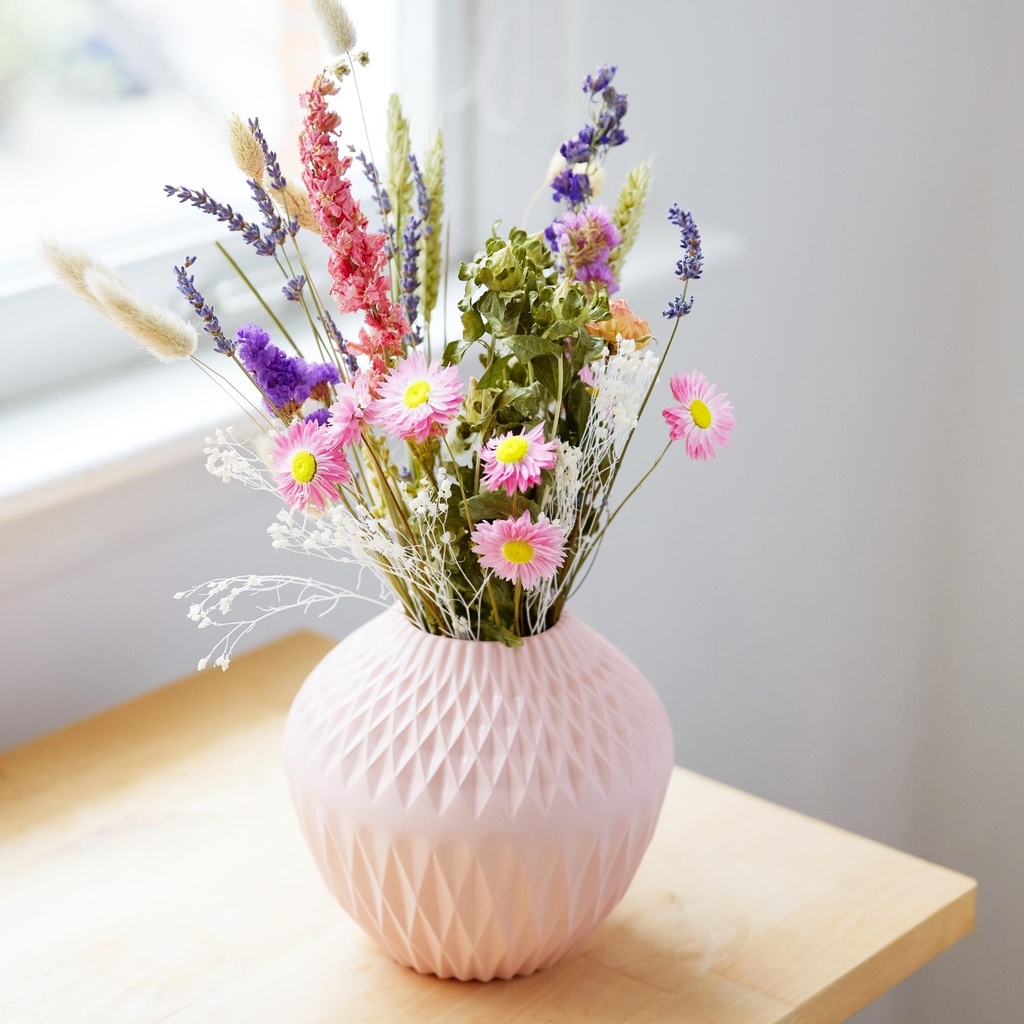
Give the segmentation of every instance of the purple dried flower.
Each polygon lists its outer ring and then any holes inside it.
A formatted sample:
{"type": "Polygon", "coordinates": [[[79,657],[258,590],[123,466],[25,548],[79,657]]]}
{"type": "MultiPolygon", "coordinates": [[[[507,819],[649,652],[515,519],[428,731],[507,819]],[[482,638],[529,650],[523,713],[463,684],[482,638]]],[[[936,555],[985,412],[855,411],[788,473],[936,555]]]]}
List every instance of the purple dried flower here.
{"type": "Polygon", "coordinates": [[[283,175],[275,152],[271,151],[257,119],[248,119],[248,125],[253,136],[263,151],[266,169],[271,186],[276,190],[283,190],[286,186],[286,180],[283,175]]]}
{"type": "Polygon", "coordinates": [[[689,313],[693,306],[694,298],[684,299],[681,294],[671,300],[667,309],[663,311],[663,316],[670,319],[679,319],[689,313]]]}
{"type": "Polygon", "coordinates": [[[685,250],[683,258],[676,263],[676,275],[682,280],[700,279],[702,272],[702,253],[699,232],[690,212],[682,210],[675,202],[669,209],[668,220],[680,228],[680,246],[685,250]]]}
{"type": "Polygon", "coordinates": [[[702,255],[699,248],[696,253],[687,252],[681,260],[677,261],[675,270],[676,276],[682,280],[687,280],[700,279],[702,272],[702,255]]]}
{"type": "Polygon", "coordinates": [[[163,189],[168,197],[177,197],[181,203],[188,202],[200,210],[216,217],[218,221],[226,223],[229,230],[243,232],[244,238],[246,230],[253,228],[240,214],[235,212],[229,204],[218,203],[204,190],[191,190],[187,188],[170,185],[164,185],[163,189]]]}
{"type": "Polygon", "coordinates": [[[347,343],[333,319],[325,310],[324,318],[320,318],[329,336],[344,359],[350,375],[356,373],[358,369],[358,363],[355,356],[349,352],[347,343]]]}
{"type": "Polygon", "coordinates": [[[304,418],[306,422],[314,422],[321,426],[326,426],[330,417],[330,411],[326,408],[322,407],[315,410],[304,418]]]}
{"type": "Polygon", "coordinates": [[[611,215],[606,205],[590,204],[578,213],[569,212],[550,226],[555,239],[552,247],[561,255],[564,271],[580,282],[596,282],[604,284],[610,294],[618,290],[618,285],[609,264],[610,251],[621,243],[621,235],[612,222],[611,215]]]}
{"type": "Polygon", "coordinates": [[[396,250],[395,226],[390,222],[388,215],[393,211],[390,198],[378,174],[375,166],[365,153],[350,144],[349,149],[355,156],[372,188],[374,198],[377,208],[380,213],[388,238],[387,249],[387,257],[390,258],[396,250]]]}
{"type": "Polygon", "coordinates": [[[589,176],[584,173],[574,173],[571,167],[568,167],[552,179],[551,184],[554,201],[567,200],[573,207],[582,204],[592,193],[589,176]]]}
{"type": "Polygon", "coordinates": [[[599,67],[593,76],[588,74],[584,79],[583,88],[584,92],[594,96],[604,91],[608,86],[615,74],[617,69],[615,65],[608,64],[599,67]]]}
{"type": "Polygon", "coordinates": [[[300,301],[302,290],[306,282],[306,278],[302,273],[290,279],[282,288],[282,292],[288,301],[300,301]]]}
{"type": "Polygon", "coordinates": [[[431,201],[419,163],[415,155],[410,153],[408,158],[412,171],[416,194],[421,228],[424,235],[431,235],[433,228],[429,221],[431,209],[431,201]]]}
{"type": "Polygon", "coordinates": [[[574,209],[583,204],[592,194],[589,178],[585,172],[591,165],[602,161],[608,149],[623,144],[628,138],[620,126],[628,108],[627,96],[616,91],[610,84],[616,70],[615,65],[604,65],[593,75],[588,75],[584,81],[583,91],[590,96],[591,103],[598,104],[596,111],[592,110],[592,124],[585,126],[572,138],[562,144],[559,151],[566,162],[566,168],[552,180],[553,198],[556,202],[566,201],[574,209]],[[578,166],[583,166],[583,172],[573,171],[578,166]]]}
{"type": "Polygon", "coordinates": [[[418,294],[419,282],[417,261],[420,253],[419,242],[421,237],[420,230],[420,219],[410,216],[406,222],[403,234],[401,273],[401,302],[409,324],[412,344],[417,345],[422,341],[416,322],[418,314],[419,298],[418,294]]]}
{"type": "MultiPolygon", "coordinates": [[[[166,196],[178,198],[181,203],[187,202],[204,212],[215,216],[217,220],[227,224],[229,230],[240,232],[245,243],[254,247],[260,255],[273,255],[277,244],[273,240],[262,238],[258,226],[247,221],[228,204],[217,203],[205,190],[192,190],[165,184],[164,189],[166,196]]],[[[298,230],[297,220],[293,233],[298,230]]]]}
{"type": "Polygon", "coordinates": [[[595,132],[594,126],[588,124],[572,139],[562,144],[559,151],[568,164],[585,163],[590,160],[595,132]]]}
{"type": "Polygon", "coordinates": [[[264,187],[253,179],[248,179],[247,182],[258,207],[263,215],[265,238],[254,240],[254,248],[260,255],[275,256],[276,248],[284,245],[286,233],[294,236],[300,228],[296,217],[284,222],[277,212],[269,195],[264,187]]]}
{"type": "Polygon", "coordinates": [[[301,357],[289,356],[271,343],[269,334],[256,323],[248,323],[236,332],[237,351],[242,364],[250,373],[264,394],[267,407],[273,412],[292,404],[301,405],[319,385],[324,391],[327,385],[338,383],[340,377],[337,368],[330,364],[309,364],[301,357]]]}
{"type": "Polygon", "coordinates": [[[191,256],[185,259],[182,267],[173,267],[178,282],[177,288],[187,299],[203,322],[203,330],[215,339],[215,350],[221,354],[230,355],[234,354],[234,345],[224,334],[213,307],[209,305],[194,284],[194,276],[187,274],[187,270],[195,263],[197,257],[191,256]]]}
{"type": "Polygon", "coordinates": [[[614,88],[608,86],[602,94],[602,107],[598,116],[594,142],[596,146],[609,148],[620,145],[627,141],[627,137],[621,129],[621,122],[628,110],[628,102],[626,94],[618,93],[614,88]]]}

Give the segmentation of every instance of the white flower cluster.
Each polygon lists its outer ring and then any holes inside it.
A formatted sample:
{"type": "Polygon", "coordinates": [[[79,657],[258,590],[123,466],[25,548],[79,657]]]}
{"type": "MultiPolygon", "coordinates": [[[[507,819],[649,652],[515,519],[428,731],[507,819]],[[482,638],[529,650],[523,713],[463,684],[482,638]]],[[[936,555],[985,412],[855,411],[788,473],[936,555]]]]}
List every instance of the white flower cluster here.
{"type": "Polygon", "coordinates": [[[386,606],[385,602],[376,600],[357,591],[304,578],[277,575],[263,576],[250,575],[210,581],[186,591],[175,594],[175,599],[196,598],[189,606],[187,617],[203,628],[213,625],[228,629],[207,656],[198,662],[198,670],[203,670],[211,663],[225,671],[228,666],[236,644],[261,621],[278,612],[294,609],[308,610],[318,606],[320,615],[328,614],[343,597],[357,597],[386,606]],[[236,599],[241,597],[250,598],[269,593],[273,594],[275,603],[268,607],[257,606],[255,618],[232,620],[228,619],[236,599]],[[290,601],[284,595],[284,590],[298,591],[290,601]]]}
{"type": "Polygon", "coordinates": [[[447,514],[449,502],[457,479],[446,471],[445,466],[439,466],[435,474],[436,488],[428,479],[424,478],[417,493],[410,498],[408,503],[409,511],[414,518],[422,520],[440,519],[447,514]]]}
{"type": "Polygon", "coordinates": [[[581,449],[556,438],[556,460],[554,468],[554,488],[548,492],[544,510],[550,520],[560,526],[565,534],[571,530],[576,518],[578,498],[581,489],[580,474],[581,449]]]}
{"type": "MultiPolygon", "coordinates": [[[[395,582],[405,587],[413,605],[421,605],[418,595],[445,596],[448,602],[437,602],[437,611],[450,635],[478,639],[472,629],[468,606],[463,609],[450,579],[452,572],[463,572],[449,532],[433,528],[422,533],[426,540],[414,546],[397,532],[388,519],[378,517],[361,504],[351,511],[336,505],[317,518],[282,509],[268,529],[274,547],[293,550],[337,562],[357,564],[373,573],[380,583],[382,599],[391,596],[395,582]]],[[[442,470],[437,473],[437,490],[429,492],[420,512],[421,516],[434,516],[434,527],[440,525],[456,480],[442,470]]],[[[420,616],[424,627],[428,624],[426,612],[420,606],[420,616]]],[[[481,592],[475,591],[471,601],[479,601],[481,592]]]]}
{"type": "Polygon", "coordinates": [[[657,369],[658,360],[648,348],[637,351],[635,341],[624,339],[619,342],[618,351],[602,362],[591,363],[594,393],[592,408],[582,439],[582,446],[585,452],[589,444],[611,452],[615,458],[619,457],[628,438],[638,422],[640,411],[657,369]]]}
{"type": "Polygon", "coordinates": [[[203,450],[207,457],[206,470],[226,483],[233,479],[259,490],[275,491],[267,466],[257,453],[251,441],[240,441],[235,438],[233,430],[225,431],[219,428],[213,437],[205,438],[207,447],[203,450]]]}
{"type": "MultiPolygon", "coordinates": [[[[657,371],[658,360],[648,349],[637,350],[635,341],[620,338],[617,352],[591,364],[593,401],[579,448],[558,442],[554,492],[545,504],[545,509],[567,536],[572,534],[582,505],[594,510],[606,510],[611,479],[610,467],[620,459],[627,442],[638,421],[641,408],[657,371]]],[[[535,590],[531,610],[532,620],[539,624],[575,575],[571,574],[559,581],[555,578],[541,582],[535,590]]],[[[576,545],[575,561],[582,566],[599,542],[601,532],[593,522],[580,529],[576,545]]]]}

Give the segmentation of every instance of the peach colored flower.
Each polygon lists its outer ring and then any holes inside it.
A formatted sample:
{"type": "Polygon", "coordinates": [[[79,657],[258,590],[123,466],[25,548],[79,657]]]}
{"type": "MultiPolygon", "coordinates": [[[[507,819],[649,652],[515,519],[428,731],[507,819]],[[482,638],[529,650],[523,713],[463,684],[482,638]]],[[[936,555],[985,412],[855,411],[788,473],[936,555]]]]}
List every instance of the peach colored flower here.
{"type": "Polygon", "coordinates": [[[585,328],[591,335],[601,338],[608,343],[609,349],[613,354],[616,350],[618,338],[635,340],[637,350],[642,349],[650,340],[652,335],[648,321],[637,315],[631,310],[625,300],[616,298],[610,302],[611,319],[588,323],[585,328]]]}

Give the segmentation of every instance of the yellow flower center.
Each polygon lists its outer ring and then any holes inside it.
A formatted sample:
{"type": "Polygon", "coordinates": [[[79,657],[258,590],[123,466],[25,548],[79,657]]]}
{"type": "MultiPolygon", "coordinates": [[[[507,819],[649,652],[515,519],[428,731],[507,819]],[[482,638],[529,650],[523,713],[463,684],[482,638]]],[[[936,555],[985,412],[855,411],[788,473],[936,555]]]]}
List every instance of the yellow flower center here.
{"type": "Polygon", "coordinates": [[[310,482],[316,474],[317,466],[316,460],[311,452],[303,450],[295,454],[292,461],[291,472],[295,480],[301,484],[305,484],[310,482]]]}
{"type": "Polygon", "coordinates": [[[497,446],[495,454],[498,461],[504,463],[514,463],[520,461],[526,454],[529,446],[527,440],[521,436],[514,436],[503,439],[497,446]]]}
{"type": "Polygon", "coordinates": [[[695,425],[701,429],[706,429],[711,425],[712,419],[711,413],[707,405],[702,401],[698,399],[692,399],[690,405],[690,414],[695,425]]]}
{"type": "Polygon", "coordinates": [[[417,380],[410,384],[406,389],[404,395],[404,403],[407,408],[411,409],[419,407],[427,401],[430,395],[430,383],[426,380],[417,380]]]}
{"type": "Polygon", "coordinates": [[[534,558],[534,548],[528,541],[520,539],[506,541],[502,547],[502,555],[508,561],[514,564],[522,564],[529,563],[534,558]]]}

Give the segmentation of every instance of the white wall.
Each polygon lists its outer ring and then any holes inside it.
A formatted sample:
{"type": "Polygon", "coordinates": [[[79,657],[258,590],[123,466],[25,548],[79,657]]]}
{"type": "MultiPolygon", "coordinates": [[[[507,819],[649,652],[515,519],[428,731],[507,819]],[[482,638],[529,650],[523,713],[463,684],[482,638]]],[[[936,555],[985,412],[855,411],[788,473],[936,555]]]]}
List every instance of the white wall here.
{"type": "MultiPolygon", "coordinates": [[[[1019,968],[1024,949],[1022,671],[1024,358],[1020,350],[1022,255],[1022,14],[1014,3],[754,3],[682,4],[635,0],[627,11],[607,1],[484,6],[466,1],[442,6],[455,27],[473,14],[495,103],[508,96],[509,108],[483,117],[472,89],[446,108],[448,127],[476,141],[476,156],[454,172],[470,182],[477,238],[497,215],[516,221],[557,143],[575,130],[574,100],[560,93],[600,61],[615,60],[632,103],[630,157],[654,153],[657,177],[646,236],[664,253],[662,279],[628,284],[629,298],[653,320],[672,289],[675,236],[660,214],[673,199],[691,207],[708,236],[707,268],[673,360],[675,369],[703,368],[732,395],[739,419],[733,446],[715,463],[697,466],[675,452],[611,536],[576,609],[632,655],[660,689],[674,719],[679,759],[688,766],[981,878],[979,932],[857,1018],[901,1024],[1014,1021],[1024,997],[1019,968]],[[515,36],[508,20],[551,27],[533,43],[515,36]]],[[[0,617],[5,669],[0,686],[0,745],[190,670],[206,643],[168,597],[188,583],[235,571],[287,571],[261,533],[271,513],[252,504],[252,495],[205,478],[197,463],[0,533],[0,617]]],[[[661,446],[661,426],[655,414],[634,447],[637,471],[661,446]]],[[[329,624],[340,634],[368,611],[354,606],[329,624]]],[[[614,161],[612,182],[629,161],[614,161]]]]}
{"type": "MultiPolygon", "coordinates": [[[[674,368],[702,368],[733,395],[738,421],[734,445],[715,465],[667,464],[608,543],[577,607],[633,654],[666,696],[683,764],[981,878],[979,932],[857,1019],[922,1024],[1016,1020],[1024,997],[1019,968],[1024,953],[1024,727],[1024,628],[1022,318],[1024,7],[998,2],[695,3],[594,1],[487,8],[478,36],[513,40],[491,81],[523,76],[533,90],[515,100],[531,114],[513,125],[477,115],[478,153],[490,154],[475,197],[478,232],[487,230],[495,208],[514,220],[530,190],[522,165],[544,159],[575,127],[540,111],[547,96],[604,60],[619,64],[618,86],[630,94],[631,157],[654,153],[656,180],[646,236],[664,247],[662,282],[627,283],[628,296],[653,320],[672,291],[673,230],[660,218],[671,200],[692,208],[708,235],[706,268],[674,368]],[[534,19],[550,31],[530,52],[516,45],[512,22],[534,19]]],[[[660,423],[650,422],[633,455],[653,457],[661,444],[660,423]]]]}

